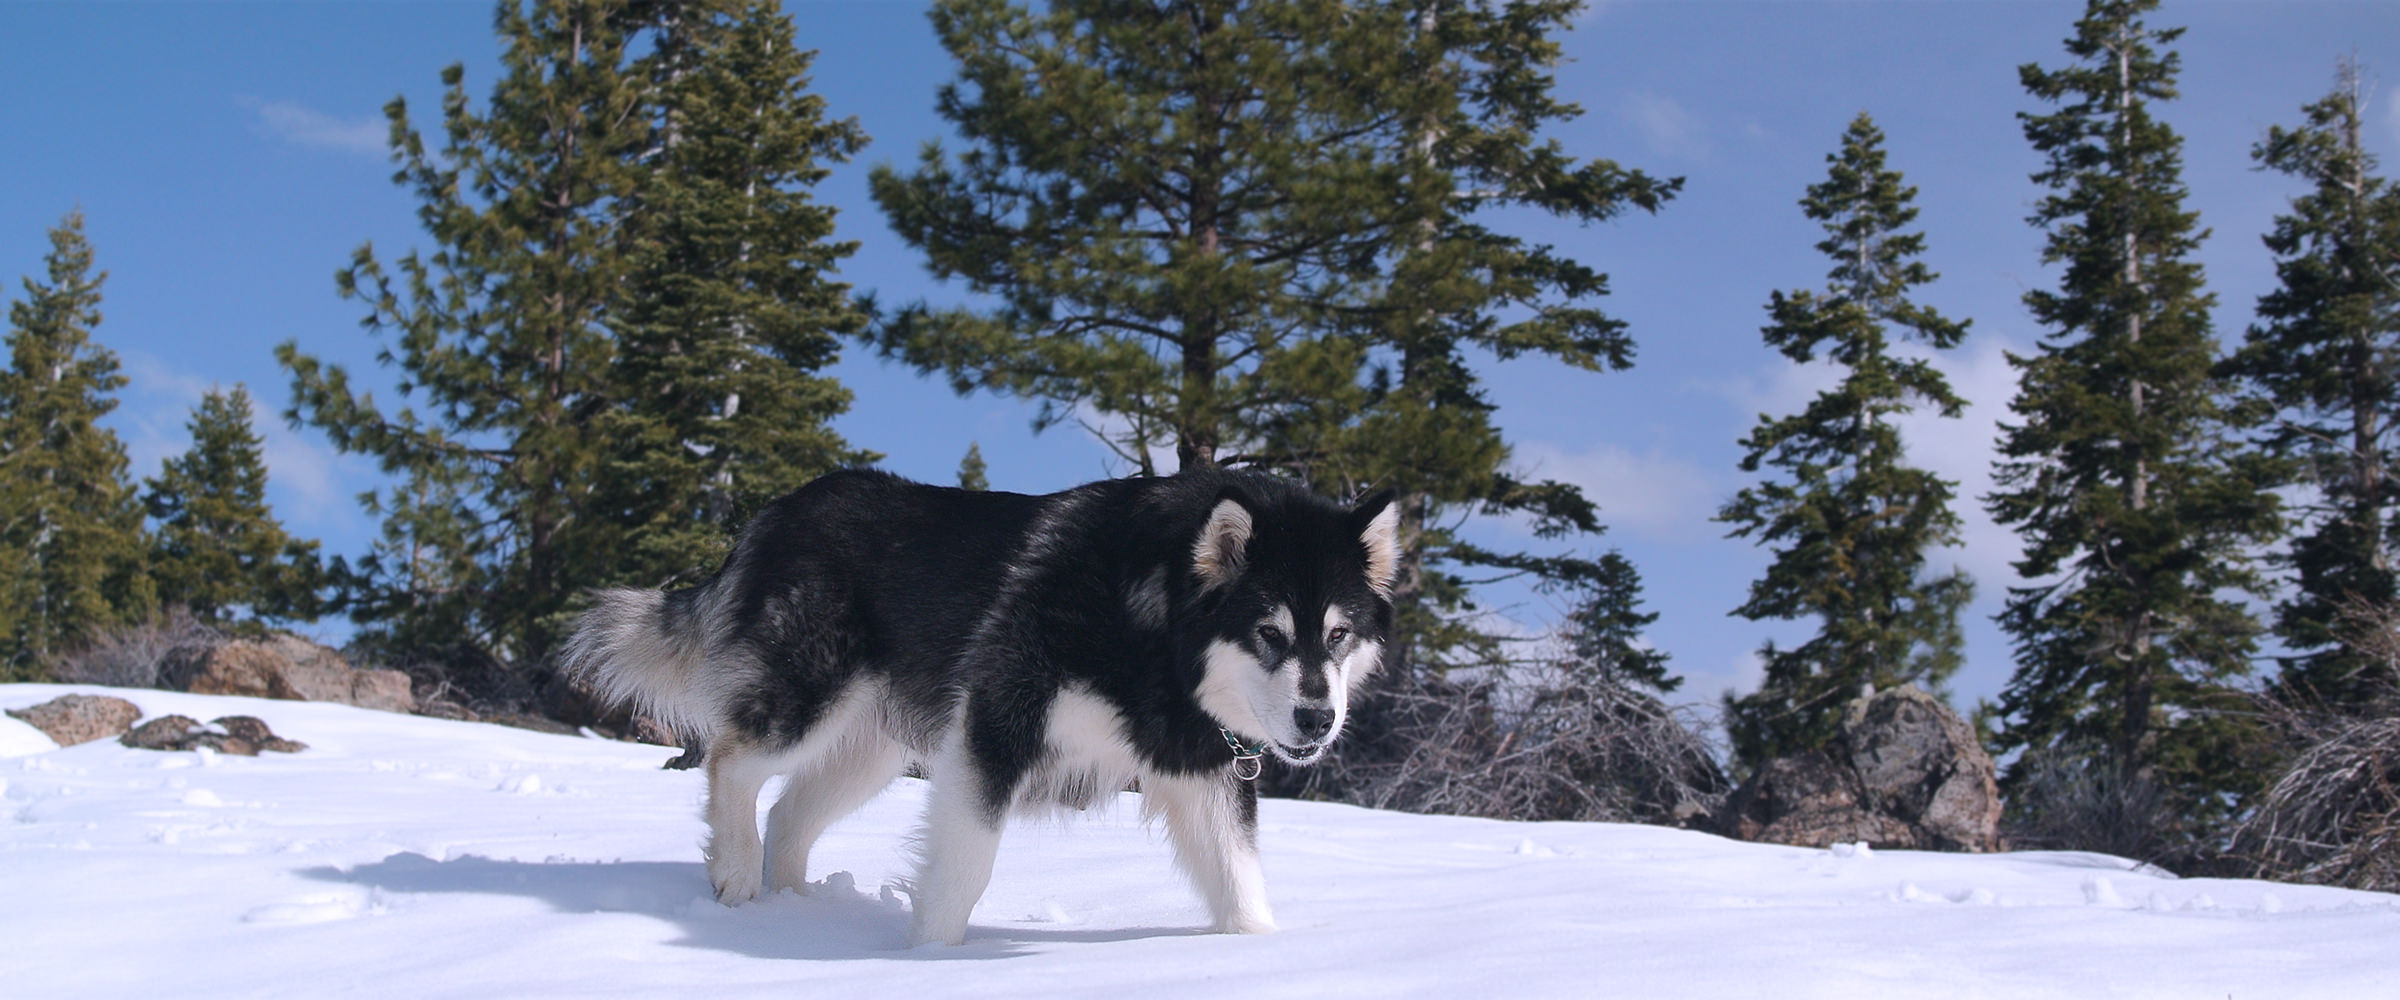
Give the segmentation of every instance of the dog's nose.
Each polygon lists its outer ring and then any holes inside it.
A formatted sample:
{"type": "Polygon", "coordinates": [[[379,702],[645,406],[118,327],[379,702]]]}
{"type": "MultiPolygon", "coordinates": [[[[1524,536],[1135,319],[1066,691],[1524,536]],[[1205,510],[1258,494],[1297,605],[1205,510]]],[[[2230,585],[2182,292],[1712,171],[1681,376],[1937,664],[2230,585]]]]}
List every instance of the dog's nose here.
{"type": "Polygon", "coordinates": [[[1321,741],[1331,732],[1336,715],[1330,709],[1310,708],[1296,708],[1293,713],[1293,721],[1298,735],[1311,741],[1321,741]]]}

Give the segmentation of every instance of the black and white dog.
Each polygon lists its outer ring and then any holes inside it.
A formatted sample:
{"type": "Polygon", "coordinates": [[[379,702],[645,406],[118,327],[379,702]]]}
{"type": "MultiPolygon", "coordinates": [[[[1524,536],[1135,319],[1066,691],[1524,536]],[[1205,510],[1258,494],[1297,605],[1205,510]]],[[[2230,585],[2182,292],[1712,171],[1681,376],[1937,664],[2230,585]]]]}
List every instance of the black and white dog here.
{"type": "Polygon", "coordinates": [[[823,477],[762,510],[709,581],[682,591],[606,590],[580,622],[561,660],[573,676],[708,745],[707,867],[720,901],[739,904],[762,889],[805,889],[808,851],[820,833],[918,762],[932,782],[913,897],[915,942],[959,943],[990,876],[1005,817],[1015,811],[1086,807],[1139,781],[1145,818],[1160,818],[1221,932],[1272,931],[1256,844],[1256,772],[1264,751],[1295,765],[1316,761],[1343,729],[1350,692],[1379,667],[1392,628],[1398,516],[1387,492],[1346,509],[1281,478],[1221,472],[1099,482],[1045,497],[939,488],[864,470],[823,477]],[[755,805],[764,782],[789,775],[760,840],[755,805]]]}

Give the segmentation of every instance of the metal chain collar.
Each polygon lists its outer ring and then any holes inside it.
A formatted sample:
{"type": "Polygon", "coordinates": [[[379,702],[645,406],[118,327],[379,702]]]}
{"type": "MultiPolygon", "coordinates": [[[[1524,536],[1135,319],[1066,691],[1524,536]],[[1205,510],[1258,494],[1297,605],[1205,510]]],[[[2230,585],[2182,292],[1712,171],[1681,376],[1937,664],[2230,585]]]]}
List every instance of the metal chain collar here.
{"type": "Polygon", "coordinates": [[[1259,777],[1263,769],[1263,758],[1266,747],[1264,742],[1247,745],[1229,731],[1221,727],[1219,731],[1234,755],[1234,774],[1242,781],[1252,781],[1259,777]]]}

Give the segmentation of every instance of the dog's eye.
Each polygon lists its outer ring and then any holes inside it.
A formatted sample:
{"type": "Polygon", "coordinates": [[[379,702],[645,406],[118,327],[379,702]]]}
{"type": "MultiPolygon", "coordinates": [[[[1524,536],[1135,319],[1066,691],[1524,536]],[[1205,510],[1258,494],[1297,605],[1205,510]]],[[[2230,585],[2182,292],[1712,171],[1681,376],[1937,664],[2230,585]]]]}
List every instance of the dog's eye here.
{"type": "Polygon", "coordinates": [[[1270,646],[1279,647],[1286,645],[1288,640],[1284,632],[1274,624],[1260,625],[1257,629],[1257,634],[1261,641],[1270,646]]]}
{"type": "Polygon", "coordinates": [[[1345,627],[1336,626],[1328,631],[1326,641],[1328,647],[1337,646],[1350,636],[1350,631],[1345,627]]]}

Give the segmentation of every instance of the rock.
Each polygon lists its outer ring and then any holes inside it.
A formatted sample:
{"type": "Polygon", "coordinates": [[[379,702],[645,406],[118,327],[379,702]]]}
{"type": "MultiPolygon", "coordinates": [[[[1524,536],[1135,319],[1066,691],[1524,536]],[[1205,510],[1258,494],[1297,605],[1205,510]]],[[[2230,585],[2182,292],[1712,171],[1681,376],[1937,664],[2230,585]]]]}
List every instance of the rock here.
{"type": "Polygon", "coordinates": [[[1842,738],[1867,796],[1867,804],[1880,813],[1899,818],[1914,828],[1919,848],[1979,852],[1997,850],[2001,805],[1996,782],[1996,767],[1969,724],[1933,695],[1913,687],[1905,687],[1854,702],[1846,712],[1842,738]]]}
{"type": "Polygon", "coordinates": [[[231,748],[232,741],[241,741],[255,748],[245,755],[255,755],[258,750],[288,753],[295,753],[306,749],[306,744],[274,735],[263,720],[249,716],[228,716],[213,720],[212,724],[223,730],[227,737],[227,745],[220,748],[230,753],[242,752],[231,748]]]}
{"type": "Polygon", "coordinates": [[[1862,807],[1857,779],[1843,765],[1821,750],[1771,761],[1728,802],[1728,814],[1733,817],[1732,835],[1747,840],[1820,847],[1845,842],[1892,843],[1909,837],[1905,825],[1862,807]]]}
{"type": "Polygon", "coordinates": [[[291,753],[307,749],[305,744],[275,736],[263,720],[248,716],[221,717],[208,726],[202,726],[197,720],[181,715],[168,715],[144,723],[121,738],[121,742],[128,747],[165,751],[189,751],[204,747],[227,754],[256,757],[262,750],[291,753]]]}
{"type": "Polygon", "coordinates": [[[266,640],[235,640],[213,645],[184,647],[171,652],[161,669],[162,680],[171,687],[197,693],[339,703],[402,713],[414,711],[415,703],[408,676],[398,671],[353,669],[339,652],[290,635],[266,640]]]}
{"type": "Polygon", "coordinates": [[[481,720],[479,716],[467,707],[448,701],[421,701],[416,712],[424,716],[446,720],[475,722],[481,720]]]}
{"type": "Polygon", "coordinates": [[[170,751],[191,749],[197,745],[197,734],[206,731],[197,720],[177,713],[153,719],[143,723],[120,738],[121,744],[133,748],[170,751]]]}
{"type": "Polygon", "coordinates": [[[108,696],[68,694],[25,709],[11,709],[6,713],[40,730],[62,748],[124,734],[143,713],[138,707],[124,699],[108,696]]]}
{"type": "Polygon", "coordinates": [[[1994,764],[1975,739],[1972,728],[1932,695],[1911,686],[1856,700],[1847,708],[1840,732],[1826,747],[1767,762],[1727,800],[1719,831],[1743,839],[1816,847],[1861,841],[1883,847],[1982,852],[1996,850],[2000,808],[1994,764]]]}

